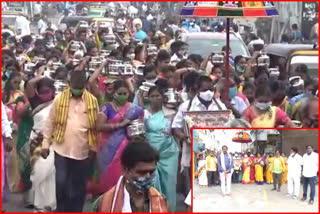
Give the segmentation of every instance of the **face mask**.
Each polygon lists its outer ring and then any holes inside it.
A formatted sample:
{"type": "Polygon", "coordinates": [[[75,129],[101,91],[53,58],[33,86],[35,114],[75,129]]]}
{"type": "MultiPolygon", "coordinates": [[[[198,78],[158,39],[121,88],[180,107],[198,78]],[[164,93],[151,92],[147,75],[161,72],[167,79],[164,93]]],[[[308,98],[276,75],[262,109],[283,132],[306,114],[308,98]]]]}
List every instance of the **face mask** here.
{"type": "Polygon", "coordinates": [[[260,102],[256,102],[255,105],[256,108],[262,111],[265,111],[269,109],[272,104],[272,102],[264,103],[260,102]]]}
{"type": "Polygon", "coordinates": [[[50,91],[48,91],[44,93],[42,93],[38,95],[42,102],[45,103],[51,101],[51,100],[53,97],[53,93],[50,89],[50,91]]]}
{"type": "Polygon", "coordinates": [[[128,58],[131,60],[133,60],[135,58],[135,54],[128,54],[127,57],[128,58]]]}
{"type": "Polygon", "coordinates": [[[155,180],[155,176],[153,175],[154,176],[139,177],[134,179],[130,184],[135,192],[138,193],[144,193],[149,190],[152,185],[153,185],[155,180]]]}
{"type": "Polygon", "coordinates": [[[6,71],[5,74],[5,76],[8,80],[10,78],[11,74],[11,72],[6,71]]]}
{"type": "Polygon", "coordinates": [[[212,152],[210,155],[211,156],[213,156],[212,152]]]}
{"type": "Polygon", "coordinates": [[[73,96],[81,96],[84,90],[85,89],[75,89],[71,88],[71,92],[73,96]]]}
{"type": "Polygon", "coordinates": [[[233,88],[229,88],[229,97],[232,99],[236,96],[237,92],[237,87],[231,87],[233,88]]]}
{"type": "Polygon", "coordinates": [[[193,26],[196,24],[194,22],[190,22],[190,25],[193,26]]]}
{"type": "Polygon", "coordinates": [[[237,72],[242,73],[246,72],[245,71],[245,68],[241,66],[237,66],[236,68],[237,72]]]}
{"type": "Polygon", "coordinates": [[[125,104],[126,103],[128,99],[128,95],[118,95],[113,98],[120,104],[125,104]]]}
{"type": "Polygon", "coordinates": [[[246,158],[249,156],[245,155],[243,156],[246,158]]]}
{"type": "Polygon", "coordinates": [[[205,101],[211,101],[213,98],[214,94],[215,93],[210,90],[206,90],[208,91],[202,92],[199,93],[199,97],[205,101]]]}

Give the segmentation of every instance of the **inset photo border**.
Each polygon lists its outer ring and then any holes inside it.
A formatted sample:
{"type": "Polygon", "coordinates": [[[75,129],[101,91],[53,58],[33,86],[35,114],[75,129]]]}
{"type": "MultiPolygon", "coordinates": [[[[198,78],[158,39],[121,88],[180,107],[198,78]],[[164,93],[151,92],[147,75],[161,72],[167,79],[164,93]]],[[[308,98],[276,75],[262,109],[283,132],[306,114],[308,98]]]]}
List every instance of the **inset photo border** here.
{"type": "Polygon", "coordinates": [[[195,214],[199,212],[222,213],[267,213],[271,212],[290,213],[319,213],[319,188],[318,183],[319,163],[318,148],[319,136],[318,129],[238,129],[212,128],[192,128],[192,175],[193,179],[192,188],[192,210],[195,214]],[[277,180],[276,185],[273,180],[277,180]]]}

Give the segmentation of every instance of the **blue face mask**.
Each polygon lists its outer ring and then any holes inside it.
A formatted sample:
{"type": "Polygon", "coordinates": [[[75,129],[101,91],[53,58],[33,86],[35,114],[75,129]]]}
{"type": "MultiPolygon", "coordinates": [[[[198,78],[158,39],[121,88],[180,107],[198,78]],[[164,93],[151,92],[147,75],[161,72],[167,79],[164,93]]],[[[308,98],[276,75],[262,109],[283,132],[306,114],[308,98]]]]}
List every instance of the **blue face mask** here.
{"type": "Polygon", "coordinates": [[[241,66],[238,65],[236,68],[236,71],[240,73],[244,73],[245,72],[245,68],[241,66]]]}
{"type": "Polygon", "coordinates": [[[237,87],[231,87],[233,88],[229,88],[229,97],[232,99],[236,96],[237,92],[237,87]]]}
{"type": "Polygon", "coordinates": [[[8,80],[10,78],[11,74],[11,72],[5,71],[5,76],[8,80]]]}
{"type": "Polygon", "coordinates": [[[130,183],[133,189],[136,193],[143,193],[149,190],[152,185],[153,187],[153,185],[155,181],[155,175],[150,175],[152,176],[143,177],[139,177],[134,179],[132,183],[130,183]]]}

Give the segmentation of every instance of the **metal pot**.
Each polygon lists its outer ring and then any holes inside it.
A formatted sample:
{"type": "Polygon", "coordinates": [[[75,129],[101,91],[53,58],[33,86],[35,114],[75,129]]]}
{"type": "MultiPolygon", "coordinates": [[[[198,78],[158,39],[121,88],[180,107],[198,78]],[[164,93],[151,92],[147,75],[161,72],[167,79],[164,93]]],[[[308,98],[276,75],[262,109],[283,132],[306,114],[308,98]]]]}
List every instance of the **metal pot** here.
{"type": "Polygon", "coordinates": [[[157,55],[158,54],[158,50],[156,46],[152,44],[149,44],[147,50],[148,57],[149,56],[157,55]]]}
{"type": "Polygon", "coordinates": [[[89,71],[93,72],[98,68],[99,68],[102,62],[101,59],[101,57],[92,57],[89,63],[89,71]]]}
{"type": "Polygon", "coordinates": [[[81,42],[77,41],[74,41],[74,39],[71,43],[70,47],[70,51],[74,52],[78,51],[81,47],[81,42]]]}
{"type": "Polygon", "coordinates": [[[138,88],[142,91],[144,99],[147,100],[148,100],[148,93],[151,87],[153,87],[156,85],[153,83],[147,82],[143,82],[141,86],[138,88]]]}
{"type": "Polygon", "coordinates": [[[100,56],[102,60],[104,60],[108,58],[108,57],[111,52],[111,50],[101,50],[101,52],[100,56]]]}
{"type": "Polygon", "coordinates": [[[80,23],[79,28],[84,29],[88,29],[89,28],[89,24],[88,23],[84,21],[80,21],[80,23]]]}
{"type": "Polygon", "coordinates": [[[270,60],[269,56],[263,53],[262,53],[260,57],[258,57],[257,64],[258,62],[258,66],[264,66],[269,67],[270,65],[270,60]]]}
{"type": "Polygon", "coordinates": [[[46,59],[44,58],[38,58],[37,61],[37,63],[46,63],[46,59]]]}
{"type": "Polygon", "coordinates": [[[24,67],[24,71],[27,72],[33,72],[33,70],[36,65],[36,64],[29,62],[30,63],[25,63],[24,67]]]}
{"type": "Polygon", "coordinates": [[[211,62],[213,65],[216,64],[223,64],[224,62],[224,57],[223,53],[212,53],[211,58],[211,62]]]}
{"type": "Polygon", "coordinates": [[[169,108],[172,108],[170,107],[174,108],[178,105],[179,101],[178,100],[178,95],[174,89],[175,88],[169,88],[165,94],[167,98],[168,99],[166,103],[169,108]]]}
{"type": "Polygon", "coordinates": [[[114,34],[109,34],[105,36],[104,39],[107,44],[115,44],[116,42],[116,38],[114,34]]]}
{"type": "Polygon", "coordinates": [[[75,66],[79,64],[80,64],[80,60],[78,59],[72,59],[72,63],[74,67],[75,66]]]}
{"type": "Polygon", "coordinates": [[[134,74],[139,76],[143,76],[143,70],[145,66],[146,65],[142,65],[138,66],[134,71],[134,74]]]}
{"type": "Polygon", "coordinates": [[[279,67],[275,67],[277,68],[271,68],[269,69],[270,77],[273,77],[278,78],[280,74],[279,67]]]}
{"type": "Polygon", "coordinates": [[[67,86],[67,85],[64,81],[60,80],[55,80],[54,84],[55,90],[55,95],[56,95],[62,92],[67,86]]]}
{"type": "Polygon", "coordinates": [[[133,120],[129,126],[127,128],[127,132],[129,137],[137,136],[138,135],[145,134],[145,130],[144,123],[143,123],[139,120],[133,120]]]}
{"type": "Polygon", "coordinates": [[[116,25],[115,28],[115,32],[119,33],[123,33],[127,32],[127,28],[123,25],[116,25]]]}
{"type": "Polygon", "coordinates": [[[133,71],[133,67],[129,64],[123,64],[121,61],[121,64],[109,64],[108,69],[110,75],[121,76],[130,76],[134,74],[133,71]]]}

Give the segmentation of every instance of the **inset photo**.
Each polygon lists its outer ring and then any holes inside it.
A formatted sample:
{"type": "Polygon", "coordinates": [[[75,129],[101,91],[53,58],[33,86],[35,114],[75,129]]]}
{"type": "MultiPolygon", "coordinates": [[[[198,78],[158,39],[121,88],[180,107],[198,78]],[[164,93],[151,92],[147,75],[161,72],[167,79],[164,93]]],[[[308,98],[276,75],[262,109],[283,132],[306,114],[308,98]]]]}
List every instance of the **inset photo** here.
{"type": "Polygon", "coordinates": [[[319,208],[318,188],[319,169],[318,146],[318,130],[312,129],[193,129],[193,207],[193,212],[209,212],[213,213],[232,212],[318,212],[319,208]]]}

